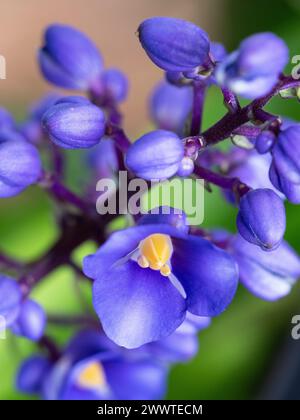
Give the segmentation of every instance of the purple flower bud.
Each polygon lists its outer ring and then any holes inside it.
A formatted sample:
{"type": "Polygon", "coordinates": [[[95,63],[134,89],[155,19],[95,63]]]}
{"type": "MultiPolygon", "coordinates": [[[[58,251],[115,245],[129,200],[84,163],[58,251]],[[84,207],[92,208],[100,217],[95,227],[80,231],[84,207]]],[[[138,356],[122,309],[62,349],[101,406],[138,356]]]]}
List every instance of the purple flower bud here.
{"type": "Polygon", "coordinates": [[[41,70],[46,79],[57,86],[69,89],[89,89],[95,83],[99,77],[103,67],[102,58],[97,48],[91,40],[85,35],[79,31],[69,26],[65,25],[56,24],[48,27],[45,33],[45,45],[40,49],[38,58],[41,70]]]}
{"type": "Polygon", "coordinates": [[[209,39],[207,34],[201,29],[192,23],[180,19],[165,17],[153,17],[142,22],[138,29],[139,38],[142,45],[151,60],[158,66],[167,71],[177,72],[186,71],[190,71],[202,65],[208,57],[209,49],[209,39]]]}
{"type": "Polygon", "coordinates": [[[274,133],[268,130],[265,130],[257,137],[255,143],[255,147],[258,152],[258,153],[263,154],[267,153],[270,151],[274,144],[276,137],[274,133]]]}
{"type": "Polygon", "coordinates": [[[240,279],[244,286],[248,288],[253,294],[265,300],[274,301],[287,295],[291,290],[297,279],[300,275],[300,258],[290,246],[284,240],[275,251],[266,252],[244,240],[241,236],[237,235],[232,242],[232,252],[238,264],[239,268],[240,279]]]}
{"type": "Polygon", "coordinates": [[[300,204],[300,124],[290,126],[279,134],[277,141],[272,151],[273,159],[269,174],[271,181],[276,188],[283,192],[289,201],[296,204],[300,204]]]}
{"type": "Polygon", "coordinates": [[[257,189],[255,190],[251,190],[242,197],[240,201],[240,208],[237,219],[237,226],[240,234],[249,242],[258,245],[264,250],[269,250],[276,249],[282,240],[286,226],[285,208],[281,198],[273,191],[269,189],[257,189]]]}
{"type": "Polygon", "coordinates": [[[19,391],[24,393],[33,394],[39,394],[42,390],[44,380],[51,367],[51,363],[45,358],[41,356],[32,356],[24,361],[20,367],[17,374],[16,381],[16,386],[19,391]]]}
{"type": "Polygon", "coordinates": [[[176,132],[177,134],[182,134],[185,122],[192,108],[193,98],[193,93],[191,87],[178,87],[163,81],[157,85],[150,99],[150,110],[152,119],[159,128],[176,132]]]}
{"type": "Polygon", "coordinates": [[[268,93],[273,87],[277,81],[279,75],[287,64],[289,56],[288,49],[284,41],[272,33],[259,33],[245,39],[240,45],[239,49],[228,56],[218,67],[216,71],[216,78],[219,84],[227,87],[235,93],[243,96],[249,99],[254,99],[268,93]]]}
{"type": "Polygon", "coordinates": [[[94,146],[100,141],[104,134],[105,130],[105,116],[101,109],[94,105],[85,98],[71,96],[59,101],[46,112],[42,120],[43,125],[49,136],[52,141],[59,146],[69,149],[89,148],[94,146]]]}
{"type": "Polygon", "coordinates": [[[17,282],[11,278],[0,274],[0,331],[11,325],[17,317],[19,313],[21,304],[21,300],[22,296],[20,288],[17,282]]]}
{"type": "Polygon", "coordinates": [[[149,180],[160,180],[169,178],[176,174],[179,168],[182,159],[184,155],[184,147],[180,138],[175,134],[169,131],[161,130],[156,130],[142,136],[132,144],[128,150],[126,157],[126,165],[129,170],[139,177],[149,180]]]}
{"type": "Polygon", "coordinates": [[[18,194],[29,186],[37,182],[41,175],[42,169],[39,153],[35,147],[24,140],[19,134],[12,132],[0,133],[0,159],[1,163],[0,168],[0,197],[10,197],[18,194]]]}
{"type": "Polygon", "coordinates": [[[117,102],[122,102],[127,98],[128,90],[128,80],[123,72],[114,68],[110,68],[112,69],[105,70],[102,75],[101,79],[105,89],[110,98],[117,102]]]}
{"type": "Polygon", "coordinates": [[[40,339],[44,332],[46,324],[46,317],[45,313],[43,309],[39,304],[32,300],[26,300],[22,305],[18,317],[12,326],[12,331],[17,335],[23,336],[31,340],[36,341],[40,339]]]}

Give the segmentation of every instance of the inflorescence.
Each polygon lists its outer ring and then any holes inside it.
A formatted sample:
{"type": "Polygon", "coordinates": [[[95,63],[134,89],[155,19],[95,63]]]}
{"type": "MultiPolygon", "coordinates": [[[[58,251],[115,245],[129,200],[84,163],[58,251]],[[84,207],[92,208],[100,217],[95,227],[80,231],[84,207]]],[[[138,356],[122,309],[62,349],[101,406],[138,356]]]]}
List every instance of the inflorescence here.
{"type": "Polygon", "coordinates": [[[286,221],[284,201],[300,204],[300,124],[269,113],[263,109],[274,96],[299,97],[300,81],[282,73],[289,60],[288,47],[273,33],[260,33],[246,38],[234,52],[228,54],[223,45],[211,41],[205,31],[189,22],[174,18],[154,17],[141,22],[137,33],[141,44],[151,61],[163,70],[164,78],[154,90],[150,102],[150,115],[157,128],[132,142],[123,130],[119,104],[127,98],[128,78],[118,69],[106,69],[98,49],[90,39],[72,27],[56,24],[47,28],[37,58],[44,78],[57,87],[79,91],[81,96],[48,95],[30,109],[26,120],[19,125],[5,109],[0,109],[0,198],[18,195],[32,184],[45,189],[60,210],[60,237],[47,252],[31,264],[24,264],[0,253],[0,314],[10,332],[36,342],[40,351],[25,361],[19,369],[16,382],[19,390],[48,399],[158,399],[164,395],[169,368],[172,364],[188,360],[198,352],[197,332],[208,326],[211,318],[220,315],[230,304],[235,294],[239,281],[256,296],[271,301],[287,296],[300,274],[300,258],[284,240],[286,221]],[[208,191],[213,184],[221,189],[225,199],[238,208],[236,233],[190,227],[184,213],[179,214],[176,209],[160,207],[157,212],[127,219],[127,228],[109,234],[108,226],[119,214],[98,214],[95,207],[95,183],[102,178],[115,179],[117,172],[126,170],[129,178],[161,181],[176,177],[202,178],[208,191]],[[51,321],[78,325],[78,332],[62,349],[46,333],[48,318],[42,306],[31,299],[31,292],[47,275],[62,265],[69,265],[85,280],[89,279],[93,289],[93,305],[97,316],[52,317],[51,321]],[[89,149],[80,168],[90,174],[88,185],[78,196],[65,183],[65,155],[63,149],[89,149]],[[207,130],[202,130],[202,115],[207,91],[214,85],[221,89],[227,114],[207,130]],[[75,249],[90,239],[99,246],[97,253],[84,257],[82,269],[74,264],[71,257],[75,249]],[[229,138],[235,143],[226,151],[220,150],[215,144],[229,138]],[[239,96],[251,101],[244,107],[240,106],[239,96]],[[47,164],[41,161],[41,151],[48,154],[47,164]]]}

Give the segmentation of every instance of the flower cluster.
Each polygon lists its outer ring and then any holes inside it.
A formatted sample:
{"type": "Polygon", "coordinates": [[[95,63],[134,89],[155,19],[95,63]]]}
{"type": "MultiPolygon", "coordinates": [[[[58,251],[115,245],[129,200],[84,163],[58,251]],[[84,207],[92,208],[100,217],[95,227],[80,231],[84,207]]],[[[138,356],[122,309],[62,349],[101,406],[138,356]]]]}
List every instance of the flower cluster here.
{"type": "Polygon", "coordinates": [[[33,184],[45,190],[60,209],[60,237],[46,253],[28,265],[1,253],[0,296],[0,329],[7,328],[14,334],[37,342],[40,352],[23,362],[17,374],[16,385],[20,391],[49,399],[156,399],[164,397],[168,372],[172,364],[188,360],[198,352],[198,332],[209,325],[212,317],[218,316],[231,304],[240,281],[252,293],[265,300],[276,300],[288,294],[300,274],[300,258],[284,239],[286,224],[285,201],[300,204],[300,125],[269,113],[263,108],[273,96],[298,91],[300,82],[282,74],[288,60],[288,49],[283,40],[271,33],[256,34],[245,39],[235,52],[228,53],[222,44],[212,42],[204,31],[192,23],[173,18],[155,17],[143,21],[136,32],[141,44],[151,61],[164,71],[164,78],[154,89],[149,102],[150,113],[155,129],[132,141],[123,130],[119,103],[127,98],[128,78],[118,69],[106,69],[98,48],[86,35],[69,26],[53,25],[47,28],[38,56],[39,67],[46,80],[58,87],[78,91],[72,97],[51,93],[34,105],[20,124],[4,109],[0,109],[0,198],[14,197],[33,184]],[[126,227],[111,234],[109,227],[119,214],[97,214],[95,206],[95,183],[102,178],[114,179],[125,169],[129,179],[140,178],[146,181],[163,181],[174,177],[203,179],[208,192],[211,186],[220,187],[226,201],[237,207],[236,232],[212,231],[189,225],[187,216],[177,209],[163,206],[150,213],[125,219],[126,227]],[[82,279],[91,283],[95,316],[89,314],[48,317],[43,308],[29,296],[36,286],[58,267],[69,264],[82,279]],[[80,170],[90,175],[87,184],[77,196],[65,183],[65,162],[67,157],[64,149],[90,149],[83,156],[80,170]],[[201,123],[206,94],[212,85],[220,87],[228,113],[204,132],[201,123]],[[76,335],[62,348],[47,333],[47,322],[71,323],[79,326],[76,335]],[[81,269],[70,258],[75,249],[90,239],[100,246],[96,253],[84,257],[81,269]],[[218,148],[218,143],[230,137],[233,144],[227,150],[218,148]],[[238,96],[253,100],[242,108],[238,96]]]}

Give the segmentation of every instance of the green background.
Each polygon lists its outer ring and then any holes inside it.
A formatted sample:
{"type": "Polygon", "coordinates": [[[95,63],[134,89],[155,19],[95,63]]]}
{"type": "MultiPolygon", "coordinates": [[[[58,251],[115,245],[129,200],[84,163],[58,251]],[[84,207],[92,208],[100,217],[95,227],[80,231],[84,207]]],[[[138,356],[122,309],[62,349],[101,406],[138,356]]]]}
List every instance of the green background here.
{"type": "MultiPolygon", "coordinates": [[[[200,334],[200,351],[196,358],[188,363],[175,366],[170,374],[168,398],[175,399],[230,399],[253,398],[259,395],[260,390],[277,354],[290,331],[292,316],[299,311],[299,285],[296,285],[289,296],[275,303],[268,303],[254,297],[241,286],[233,303],[223,315],[213,321],[212,326],[200,334]]],[[[52,205],[44,192],[32,187],[19,197],[0,201],[0,232],[1,248],[9,254],[26,261],[36,258],[52,244],[58,234],[55,216],[52,205]]],[[[226,18],[228,30],[224,35],[228,49],[234,49],[243,37],[258,31],[272,30],[284,38],[291,50],[291,56],[300,53],[299,47],[300,29],[300,8],[295,1],[277,1],[257,0],[249,2],[241,2],[229,0],[226,18]]],[[[91,311],[89,287],[76,279],[71,269],[64,267],[54,273],[35,289],[33,297],[43,304],[48,313],[80,313],[87,305],[91,311]]],[[[17,366],[22,359],[35,350],[36,346],[28,341],[8,335],[8,340],[0,340],[0,399],[26,398],[14,390],[14,377],[17,366]]],[[[205,194],[205,218],[203,227],[222,227],[234,231],[236,210],[224,201],[217,190],[213,189],[212,193],[205,194]]],[[[217,90],[212,89],[209,94],[205,109],[204,126],[209,126],[225,113],[221,98],[217,90]]],[[[299,230],[299,211],[297,206],[286,205],[288,222],[286,238],[300,253],[299,230]]],[[[277,114],[290,116],[299,121],[300,105],[296,100],[286,101],[275,98],[268,108],[277,114]]],[[[63,343],[73,332],[73,328],[49,326],[48,333],[63,343]]],[[[73,152],[71,156],[70,174],[71,184],[76,184],[78,172],[72,169],[76,167],[80,154],[73,152]]],[[[93,244],[87,244],[75,254],[78,260],[93,248],[93,244]]]]}

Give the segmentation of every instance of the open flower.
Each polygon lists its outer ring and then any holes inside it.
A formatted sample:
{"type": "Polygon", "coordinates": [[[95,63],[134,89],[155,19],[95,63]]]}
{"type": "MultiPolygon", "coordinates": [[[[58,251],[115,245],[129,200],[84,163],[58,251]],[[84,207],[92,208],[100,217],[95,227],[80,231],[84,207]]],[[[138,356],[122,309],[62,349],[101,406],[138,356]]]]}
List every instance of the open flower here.
{"type": "Polygon", "coordinates": [[[235,294],[238,278],[236,264],[229,254],[213,245],[208,241],[200,237],[193,236],[169,224],[169,218],[162,214],[158,224],[157,215],[153,224],[149,223],[143,224],[114,233],[96,253],[84,259],[84,273],[95,280],[93,288],[93,303],[105,331],[109,338],[121,346],[135,348],[152,341],[167,337],[181,325],[185,318],[187,311],[199,316],[216,316],[226,309],[235,294]]]}
{"type": "Polygon", "coordinates": [[[59,359],[54,363],[40,357],[32,357],[24,362],[20,367],[17,378],[17,387],[22,392],[39,394],[48,400],[74,400],[133,399],[137,400],[162,398],[165,392],[168,367],[153,358],[141,356],[122,349],[111,342],[101,332],[85,330],[79,333],[73,338],[59,359]]]}

